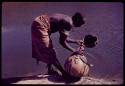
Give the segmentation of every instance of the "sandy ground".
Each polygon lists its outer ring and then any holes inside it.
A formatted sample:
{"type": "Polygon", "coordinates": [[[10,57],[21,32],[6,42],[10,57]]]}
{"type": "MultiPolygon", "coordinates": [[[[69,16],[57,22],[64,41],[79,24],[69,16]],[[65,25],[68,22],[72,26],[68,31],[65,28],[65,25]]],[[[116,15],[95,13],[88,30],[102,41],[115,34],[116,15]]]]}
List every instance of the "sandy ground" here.
{"type": "Polygon", "coordinates": [[[5,85],[5,83],[12,84],[80,84],[84,85],[95,84],[93,85],[98,84],[102,84],[100,85],[105,84],[111,85],[114,84],[122,84],[123,82],[119,80],[113,80],[115,79],[110,80],[102,79],[91,77],[83,77],[79,80],[76,81],[68,80],[65,79],[60,76],[54,75],[35,75],[33,76],[19,77],[12,78],[4,79],[2,81],[5,85]]]}

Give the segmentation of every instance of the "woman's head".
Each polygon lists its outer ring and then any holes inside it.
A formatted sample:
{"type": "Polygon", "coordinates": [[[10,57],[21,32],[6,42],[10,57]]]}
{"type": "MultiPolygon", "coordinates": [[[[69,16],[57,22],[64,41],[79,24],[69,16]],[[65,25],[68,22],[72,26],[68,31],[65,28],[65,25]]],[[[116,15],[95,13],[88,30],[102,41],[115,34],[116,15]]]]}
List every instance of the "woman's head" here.
{"type": "Polygon", "coordinates": [[[81,13],[77,12],[72,16],[73,24],[75,27],[79,27],[85,23],[84,19],[81,13]]]}

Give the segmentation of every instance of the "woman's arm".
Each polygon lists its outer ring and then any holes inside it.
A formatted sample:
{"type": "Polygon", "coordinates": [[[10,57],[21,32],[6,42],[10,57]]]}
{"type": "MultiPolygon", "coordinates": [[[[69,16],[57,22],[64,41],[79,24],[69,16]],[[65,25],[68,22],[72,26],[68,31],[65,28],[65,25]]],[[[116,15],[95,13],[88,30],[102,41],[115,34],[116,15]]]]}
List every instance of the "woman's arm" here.
{"type": "Polygon", "coordinates": [[[78,40],[70,39],[72,38],[67,37],[66,41],[69,43],[78,43],[78,40]]]}
{"type": "Polygon", "coordinates": [[[78,40],[72,39],[68,37],[66,40],[68,43],[74,43],[79,45],[83,44],[83,40],[78,40]]]}
{"type": "Polygon", "coordinates": [[[72,52],[75,52],[75,49],[68,44],[67,41],[68,35],[64,32],[60,32],[60,34],[59,43],[65,48],[72,52]]]}

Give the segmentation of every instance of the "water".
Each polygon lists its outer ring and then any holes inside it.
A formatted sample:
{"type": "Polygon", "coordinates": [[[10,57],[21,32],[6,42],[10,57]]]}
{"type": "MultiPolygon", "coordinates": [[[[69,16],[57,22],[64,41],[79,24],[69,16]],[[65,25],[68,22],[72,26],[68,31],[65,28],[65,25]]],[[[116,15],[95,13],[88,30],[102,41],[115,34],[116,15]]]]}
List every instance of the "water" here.
{"type": "MultiPolygon", "coordinates": [[[[98,45],[94,48],[90,49],[86,49],[85,53],[90,63],[94,64],[94,66],[91,70],[90,72],[91,76],[104,77],[118,77],[122,78],[123,74],[123,5],[122,3],[100,2],[101,3],[93,2],[74,2],[76,3],[70,2],[66,2],[61,3],[57,2],[50,3],[52,2],[35,2],[31,2],[6,2],[2,3],[2,78],[12,77],[16,76],[20,76],[29,74],[46,73],[46,64],[44,63],[40,63],[40,65],[36,65],[35,59],[31,58],[31,51],[32,50],[31,43],[31,29],[30,29],[33,18],[40,15],[45,13],[49,14],[54,13],[63,13],[72,16],[76,11],[83,13],[83,14],[86,18],[86,24],[79,28],[74,29],[73,33],[72,31],[71,33],[71,37],[77,39],[81,39],[87,34],[93,34],[97,36],[99,40],[98,45]]],[[[60,46],[58,41],[59,35],[60,34],[56,33],[51,36],[57,53],[57,57],[63,66],[65,59],[72,53],[60,46]]],[[[78,46],[72,45],[76,48],[78,46]]]]}

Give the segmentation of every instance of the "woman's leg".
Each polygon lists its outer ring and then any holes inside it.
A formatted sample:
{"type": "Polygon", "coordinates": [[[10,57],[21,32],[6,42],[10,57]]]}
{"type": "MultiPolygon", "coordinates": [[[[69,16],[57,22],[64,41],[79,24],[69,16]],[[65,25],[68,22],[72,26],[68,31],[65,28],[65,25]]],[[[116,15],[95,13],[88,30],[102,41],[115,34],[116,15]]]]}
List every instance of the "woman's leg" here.
{"type": "Polygon", "coordinates": [[[51,64],[47,64],[48,70],[48,74],[50,74],[51,70],[51,64]]]}
{"type": "Polygon", "coordinates": [[[58,60],[57,62],[53,64],[62,74],[63,75],[67,75],[66,71],[65,71],[59,62],[58,60]]]}
{"type": "Polygon", "coordinates": [[[48,70],[48,74],[50,75],[54,74],[58,74],[58,72],[54,71],[53,67],[52,69],[52,64],[47,64],[48,70]]]}

